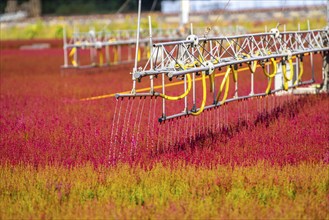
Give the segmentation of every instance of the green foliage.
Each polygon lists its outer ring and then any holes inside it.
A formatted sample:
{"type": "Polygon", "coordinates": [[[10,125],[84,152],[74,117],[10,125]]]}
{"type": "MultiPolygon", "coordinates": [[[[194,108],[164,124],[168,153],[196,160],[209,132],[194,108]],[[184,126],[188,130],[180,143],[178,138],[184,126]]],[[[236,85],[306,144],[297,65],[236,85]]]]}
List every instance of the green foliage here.
{"type": "Polygon", "coordinates": [[[92,2],[84,3],[78,3],[75,1],[65,4],[63,4],[56,8],[55,14],[60,15],[64,15],[81,14],[88,14],[95,13],[97,10],[96,4],[92,2]]]}
{"type": "MultiPolygon", "coordinates": [[[[42,14],[47,15],[45,14],[61,15],[84,14],[101,14],[115,12],[123,5],[125,1],[109,0],[77,0],[73,1],[57,0],[50,1],[42,0],[42,14]]],[[[126,6],[123,10],[123,12],[132,12],[137,10],[137,1],[133,0],[130,0],[126,6]]],[[[142,11],[149,11],[153,3],[153,0],[142,0],[142,11]]],[[[159,0],[156,5],[155,10],[160,10],[161,0],[159,0]]]]}
{"type": "Polygon", "coordinates": [[[44,28],[43,23],[41,20],[38,20],[37,22],[29,26],[25,29],[25,35],[27,38],[28,39],[33,39],[37,37],[44,28]]]}
{"type": "Polygon", "coordinates": [[[132,167],[123,164],[113,168],[101,167],[95,168],[89,165],[72,168],[68,168],[57,166],[49,166],[37,169],[32,166],[20,165],[15,166],[7,165],[1,165],[0,180],[0,199],[1,219],[14,218],[153,218],[199,218],[203,219],[214,218],[316,218],[325,219],[329,217],[327,196],[329,192],[327,186],[329,179],[327,173],[329,166],[322,164],[311,164],[289,165],[282,167],[261,163],[248,167],[234,167],[220,166],[211,169],[202,167],[176,165],[176,168],[164,167],[161,163],[148,170],[137,167],[132,167]]]}
{"type": "Polygon", "coordinates": [[[1,14],[5,12],[6,2],[4,1],[0,1],[0,14],[1,14]]]}
{"type": "MultiPolygon", "coordinates": [[[[35,23],[29,24],[22,28],[19,24],[7,27],[2,27],[0,32],[1,36],[1,40],[14,39],[35,39],[40,38],[44,39],[63,38],[63,25],[66,26],[67,36],[71,37],[73,27],[65,23],[65,17],[59,17],[57,24],[49,24],[40,19],[35,23]]],[[[88,31],[90,27],[94,27],[97,30],[104,30],[108,31],[115,30],[136,29],[137,18],[133,18],[128,15],[126,15],[123,21],[118,21],[114,20],[110,23],[105,23],[101,21],[89,21],[85,23],[77,24],[75,25],[81,32],[88,31]]],[[[238,24],[250,32],[264,32],[264,26],[266,25],[269,29],[277,25],[277,23],[273,21],[261,23],[261,25],[246,21],[242,21],[238,24]]],[[[287,30],[293,30],[297,26],[298,22],[302,23],[301,24],[301,30],[307,29],[307,21],[296,21],[297,20],[289,21],[288,20],[283,23],[287,23],[287,30]]],[[[326,19],[310,21],[313,29],[322,28],[326,25],[326,19]]],[[[141,29],[148,29],[148,20],[146,17],[142,17],[141,22],[141,29]]],[[[157,29],[160,25],[158,19],[152,19],[152,27],[157,29]]],[[[161,24],[161,28],[176,28],[167,24],[161,24]]],[[[206,24],[201,23],[199,24],[193,24],[197,27],[206,27],[206,24]]],[[[227,26],[231,24],[221,22],[217,25],[222,26],[227,26]]],[[[282,30],[283,25],[279,26],[282,30]]]]}
{"type": "Polygon", "coordinates": [[[63,38],[63,33],[64,29],[62,25],[59,25],[55,26],[55,29],[54,38],[63,38]]]}
{"type": "MultiPolygon", "coordinates": [[[[72,1],[62,0],[51,0],[53,1],[45,0],[41,0],[42,14],[45,15],[68,15],[77,14],[81,15],[86,14],[101,14],[115,12],[122,6],[125,1],[111,0],[76,0],[72,1]]],[[[126,7],[123,10],[123,12],[135,12],[137,9],[137,1],[133,0],[130,0],[126,7]]],[[[142,11],[150,11],[151,7],[153,4],[153,0],[142,0],[142,11]]],[[[7,2],[5,1],[0,1],[0,13],[4,13],[7,2]]],[[[157,1],[154,10],[161,10],[161,0],[157,1]]],[[[28,0],[19,0],[17,4],[20,4],[28,0]]]]}

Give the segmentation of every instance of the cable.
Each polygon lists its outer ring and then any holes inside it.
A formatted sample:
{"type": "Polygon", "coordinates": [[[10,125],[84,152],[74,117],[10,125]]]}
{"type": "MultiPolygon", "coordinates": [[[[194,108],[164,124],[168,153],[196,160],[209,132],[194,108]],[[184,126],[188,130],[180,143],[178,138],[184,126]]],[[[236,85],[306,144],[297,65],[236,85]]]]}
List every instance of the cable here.
{"type": "Polygon", "coordinates": [[[121,13],[128,4],[130,0],[126,0],[117,11],[115,14],[117,14],[121,13]]]}
{"type": "MultiPolygon", "coordinates": [[[[209,25],[206,29],[205,33],[204,34],[205,39],[211,30],[212,30],[213,26],[212,24],[210,27],[209,25]]],[[[230,2],[230,0],[228,0],[223,10],[224,11],[225,11],[230,2]]],[[[217,23],[218,20],[221,14],[222,13],[219,13],[214,23],[217,23]]]]}
{"type": "Polygon", "coordinates": [[[157,0],[153,0],[152,6],[151,7],[150,12],[153,12],[157,4],[157,0]]]}

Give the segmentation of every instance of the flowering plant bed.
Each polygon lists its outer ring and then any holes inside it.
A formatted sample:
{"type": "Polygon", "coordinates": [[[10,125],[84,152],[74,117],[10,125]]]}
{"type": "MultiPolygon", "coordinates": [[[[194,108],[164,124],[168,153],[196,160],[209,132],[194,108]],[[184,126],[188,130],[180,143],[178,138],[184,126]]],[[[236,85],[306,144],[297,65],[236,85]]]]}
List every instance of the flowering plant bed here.
{"type": "MultiPolygon", "coordinates": [[[[209,111],[198,117],[191,117],[159,124],[156,118],[161,101],[154,99],[117,100],[110,98],[81,102],[83,98],[131,90],[131,65],[111,67],[105,71],[61,72],[60,68],[63,58],[61,49],[49,49],[37,51],[27,50],[1,49],[0,140],[1,187],[0,198],[1,218],[234,218],[328,218],[329,194],[328,166],[329,160],[329,99],[327,94],[299,96],[268,96],[263,98],[231,103],[215,110],[209,111]]],[[[321,57],[317,54],[315,67],[317,83],[321,81],[321,57]]],[[[243,72],[238,76],[247,80],[248,72],[243,72]]],[[[173,104],[167,107],[172,110],[180,110],[173,104]]],[[[167,92],[176,92],[174,86],[167,92]]],[[[139,86],[146,86],[144,81],[139,86]]]]}

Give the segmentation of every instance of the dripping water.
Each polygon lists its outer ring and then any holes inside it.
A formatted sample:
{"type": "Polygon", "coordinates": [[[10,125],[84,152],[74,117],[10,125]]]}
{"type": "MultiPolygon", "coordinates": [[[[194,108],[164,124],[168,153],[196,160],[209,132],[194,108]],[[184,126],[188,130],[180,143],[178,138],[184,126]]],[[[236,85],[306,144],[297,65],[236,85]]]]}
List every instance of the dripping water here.
{"type": "Polygon", "coordinates": [[[153,151],[154,143],[154,137],[158,131],[159,124],[158,126],[157,124],[157,130],[155,129],[156,117],[156,108],[157,100],[156,97],[154,101],[153,116],[153,121],[152,119],[153,127],[151,133],[151,143],[152,149],[153,151]]]}
{"type": "Polygon", "coordinates": [[[150,121],[152,117],[152,106],[153,98],[152,100],[151,98],[150,103],[148,118],[147,128],[146,139],[146,148],[148,152],[149,146],[149,141],[151,133],[150,128],[151,128],[150,123],[151,123],[150,121]]]}
{"type": "MultiPolygon", "coordinates": [[[[115,156],[114,154],[114,158],[116,156],[116,152],[118,149],[116,148],[120,147],[118,143],[118,136],[119,128],[121,113],[122,105],[122,101],[120,101],[119,109],[118,113],[118,117],[115,128],[114,144],[115,149],[114,150],[115,156]]],[[[120,159],[121,154],[120,153],[121,151],[119,150],[118,160],[119,159],[120,159]]]]}
{"type": "Polygon", "coordinates": [[[113,142],[114,128],[116,117],[117,108],[118,100],[116,100],[115,109],[112,123],[111,132],[110,141],[109,152],[109,156],[110,162],[109,160],[110,165],[114,160],[114,156],[113,153],[114,149],[113,142]]]}
{"type": "MultiPolygon", "coordinates": [[[[123,136],[121,137],[123,137],[121,142],[124,147],[127,148],[127,141],[128,137],[127,138],[130,123],[131,119],[132,111],[135,100],[133,99],[134,100],[128,102],[131,102],[130,109],[129,106],[127,108],[129,112],[127,120],[125,120],[127,125],[124,131],[123,132],[123,136]]],[[[127,150],[129,149],[125,149],[127,150]]]]}
{"type": "Polygon", "coordinates": [[[127,118],[129,117],[127,117],[129,113],[130,105],[131,102],[129,101],[128,100],[127,104],[123,120],[124,121],[123,124],[123,129],[121,135],[120,141],[119,144],[122,145],[123,148],[125,145],[123,145],[124,140],[126,139],[126,135],[125,132],[129,124],[127,118]]]}
{"type": "Polygon", "coordinates": [[[141,121],[144,109],[145,103],[145,97],[142,102],[142,107],[140,113],[139,120],[137,125],[136,140],[133,154],[133,158],[136,154],[137,148],[139,142],[139,138],[141,135],[140,133],[141,121]]]}
{"type": "Polygon", "coordinates": [[[133,149],[136,143],[136,139],[135,134],[137,123],[138,117],[139,112],[140,114],[139,108],[140,110],[140,103],[141,103],[139,100],[138,105],[138,106],[136,110],[135,111],[135,115],[134,115],[135,117],[134,124],[132,132],[131,130],[132,134],[130,144],[130,156],[132,159],[133,155],[133,149]]]}

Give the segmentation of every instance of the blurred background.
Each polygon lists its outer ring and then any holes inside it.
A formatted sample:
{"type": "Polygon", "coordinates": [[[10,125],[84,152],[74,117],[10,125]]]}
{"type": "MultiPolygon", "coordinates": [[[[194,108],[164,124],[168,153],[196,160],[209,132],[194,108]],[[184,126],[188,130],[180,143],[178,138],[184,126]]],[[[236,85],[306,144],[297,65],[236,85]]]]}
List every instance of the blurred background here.
{"type": "MultiPolygon", "coordinates": [[[[44,15],[70,15],[93,14],[104,14],[118,12],[134,12],[137,10],[138,0],[127,0],[123,1],[113,0],[75,0],[71,1],[63,0],[9,0],[0,2],[0,14],[9,13],[15,13],[19,11],[24,11],[27,15],[32,17],[44,15]]],[[[233,0],[229,1],[225,0],[209,0],[205,1],[195,0],[190,0],[190,11],[196,12],[209,11],[224,8],[228,2],[227,9],[234,10],[263,8],[274,7],[303,7],[315,5],[324,5],[327,0],[302,0],[298,1],[294,0],[233,0]]],[[[180,9],[180,0],[142,0],[142,11],[160,11],[166,13],[178,12],[180,9]]]]}
{"type": "MultiPolygon", "coordinates": [[[[326,0],[213,0],[204,1],[188,0],[142,0],[142,15],[141,28],[147,28],[147,15],[152,14],[153,28],[177,28],[182,25],[182,20],[181,9],[187,6],[188,20],[183,23],[193,23],[194,27],[221,26],[241,26],[250,32],[264,31],[264,26],[272,27],[279,23],[287,25],[287,29],[297,29],[298,23],[301,29],[307,29],[307,21],[311,23],[311,28],[323,28],[326,24],[326,0]]],[[[69,37],[73,32],[69,30],[78,29],[81,31],[87,31],[91,29],[108,31],[111,30],[136,29],[136,25],[138,0],[76,0],[72,1],[64,0],[6,0],[0,2],[1,40],[16,39],[36,39],[63,38],[63,28],[67,28],[69,37]]]]}

